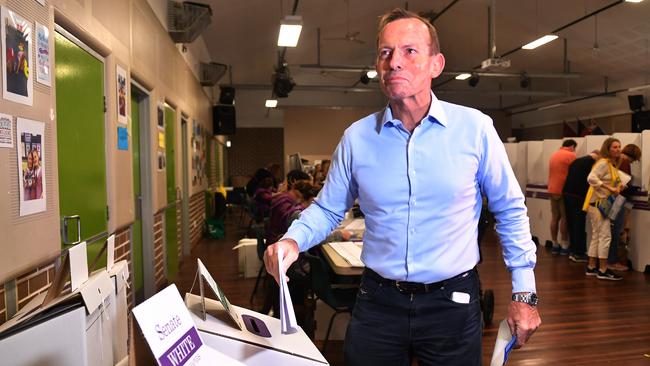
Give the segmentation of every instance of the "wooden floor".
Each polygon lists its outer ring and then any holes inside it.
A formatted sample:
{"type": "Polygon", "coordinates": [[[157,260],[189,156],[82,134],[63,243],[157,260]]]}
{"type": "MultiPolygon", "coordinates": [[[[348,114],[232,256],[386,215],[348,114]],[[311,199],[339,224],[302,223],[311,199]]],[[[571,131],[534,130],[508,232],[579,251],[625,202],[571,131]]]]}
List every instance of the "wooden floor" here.
{"type": "MultiPolygon", "coordinates": [[[[548,249],[539,247],[536,272],[542,326],[525,347],[512,353],[508,365],[650,365],[650,275],[636,272],[627,272],[623,281],[615,282],[598,280],[584,275],[584,265],[571,262],[564,256],[552,256],[548,249]]],[[[239,278],[237,271],[237,253],[230,250],[245,233],[234,220],[228,220],[226,238],[219,240],[203,240],[194,250],[191,257],[183,261],[176,283],[182,294],[190,289],[196,270],[196,257],[201,259],[233,304],[250,308],[248,302],[255,280],[239,278]]],[[[488,232],[482,246],[484,261],[479,267],[483,290],[492,289],[495,295],[494,325],[485,327],[483,341],[484,365],[489,365],[499,320],[505,317],[511,289],[510,277],[504,266],[495,235],[488,232]]],[[[331,341],[325,358],[333,365],[343,365],[342,341],[331,341]]],[[[261,298],[256,298],[256,303],[261,304],[261,298]]],[[[321,342],[315,342],[320,349],[321,342]]]]}

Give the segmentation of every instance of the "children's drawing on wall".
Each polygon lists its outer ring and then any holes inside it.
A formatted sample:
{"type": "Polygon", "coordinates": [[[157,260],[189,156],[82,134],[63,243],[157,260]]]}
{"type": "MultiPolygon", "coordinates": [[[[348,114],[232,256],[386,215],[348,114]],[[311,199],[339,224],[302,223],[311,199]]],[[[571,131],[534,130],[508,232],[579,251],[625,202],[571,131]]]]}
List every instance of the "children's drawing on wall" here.
{"type": "Polygon", "coordinates": [[[44,123],[22,118],[18,118],[16,127],[17,141],[19,189],[20,203],[20,216],[23,216],[40,212],[45,211],[46,207],[46,196],[45,163],[46,158],[44,146],[44,123]]]}
{"type": "Polygon", "coordinates": [[[36,81],[47,86],[51,86],[50,63],[49,40],[49,29],[46,27],[36,22],[36,34],[37,74],[36,81]]]}
{"type": "Polygon", "coordinates": [[[205,177],[206,155],[206,140],[204,136],[204,131],[201,126],[197,121],[193,121],[193,126],[192,130],[191,143],[192,152],[191,156],[192,176],[192,186],[198,185],[202,185],[205,177]]]}
{"type": "Polygon", "coordinates": [[[116,67],[117,81],[117,96],[118,118],[118,123],[127,124],[127,114],[126,105],[128,97],[127,85],[127,78],[126,71],[119,66],[116,67]]]}
{"type": "Polygon", "coordinates": [[[33,102],[33,78],[30,73],[31,61],[30,51],[32,32],[32,24],[9,9],[3,6],[1,12],[1,36],[3,45],[2,56],[3,65],[2,69],[4,82],[3,85],[3,98],[8,100],[32,106],[33,102]]]}
{"type": "Polygon", "coordinates": [[[0,114],[0,148],[13,148],[13,116],[1,113],[0,114]]]}

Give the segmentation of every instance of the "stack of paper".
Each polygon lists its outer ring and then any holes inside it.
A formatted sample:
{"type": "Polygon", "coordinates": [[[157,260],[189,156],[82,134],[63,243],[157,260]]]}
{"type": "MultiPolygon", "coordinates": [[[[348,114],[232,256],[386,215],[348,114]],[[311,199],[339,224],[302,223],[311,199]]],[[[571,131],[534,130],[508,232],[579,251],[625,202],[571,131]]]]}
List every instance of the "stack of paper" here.
{"type": "Polygon", "coordinates": [[[284,334],[291,334],[297,332],[297,324],[290,294],[285,276],[285,273],[283,263],[283,252],[280,248],[277,253],[278,257],[279,279],[280,297],[280,310],[281,332],[284,334]]]}
{"type": "Polygon", "coordinates": [[[501,321],[496,340],[492,358],[491,361],[490,366],[502,366],[506,364],[508,357],[514,346],[516,342],[517,337],[512,335],[506,319],[501,321]]]}
{"type": "Polygon", "coordinates": [[[365,266],[361,259],[362,245],[352,242],[332,242],[328,244],[342,257],[353,267],[365,267],[365,266]]]}

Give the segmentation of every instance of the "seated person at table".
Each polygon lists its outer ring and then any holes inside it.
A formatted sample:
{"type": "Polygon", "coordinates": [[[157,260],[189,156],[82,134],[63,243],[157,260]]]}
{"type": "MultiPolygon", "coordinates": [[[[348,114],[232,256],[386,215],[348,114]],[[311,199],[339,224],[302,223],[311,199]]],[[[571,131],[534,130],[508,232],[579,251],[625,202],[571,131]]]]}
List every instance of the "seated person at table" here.
{"type": "Polygon", "coordinates": [[[277,194],[283,193],[291,189],[296,182],[302,181],[311,183],[312,179],[310,175],[306,173],[299,169],[295,169],[287,173],[286,180],[279,186],[277,194]]]}
{"type": "Polygon", "coordinates": [[[255,218],[257,222],[261,222],[265,218],[269,216],[272,199],[274,193],[273,190],[273,181],[271,177],[265,177],[259,184],[253,196],[253,200],[255,204],[255,218]]]}

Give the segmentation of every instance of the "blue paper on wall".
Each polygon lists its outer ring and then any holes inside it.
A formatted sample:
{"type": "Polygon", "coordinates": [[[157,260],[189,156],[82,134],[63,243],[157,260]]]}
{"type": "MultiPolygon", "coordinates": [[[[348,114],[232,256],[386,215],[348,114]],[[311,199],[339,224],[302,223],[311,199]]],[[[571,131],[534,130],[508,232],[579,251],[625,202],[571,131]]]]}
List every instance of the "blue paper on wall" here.
{"type": "Polygon", "coordinates": [[[126,127],[117,127],[118,143],[118,149],[121,150],[128,150],[128,131],[126,127]]]}

